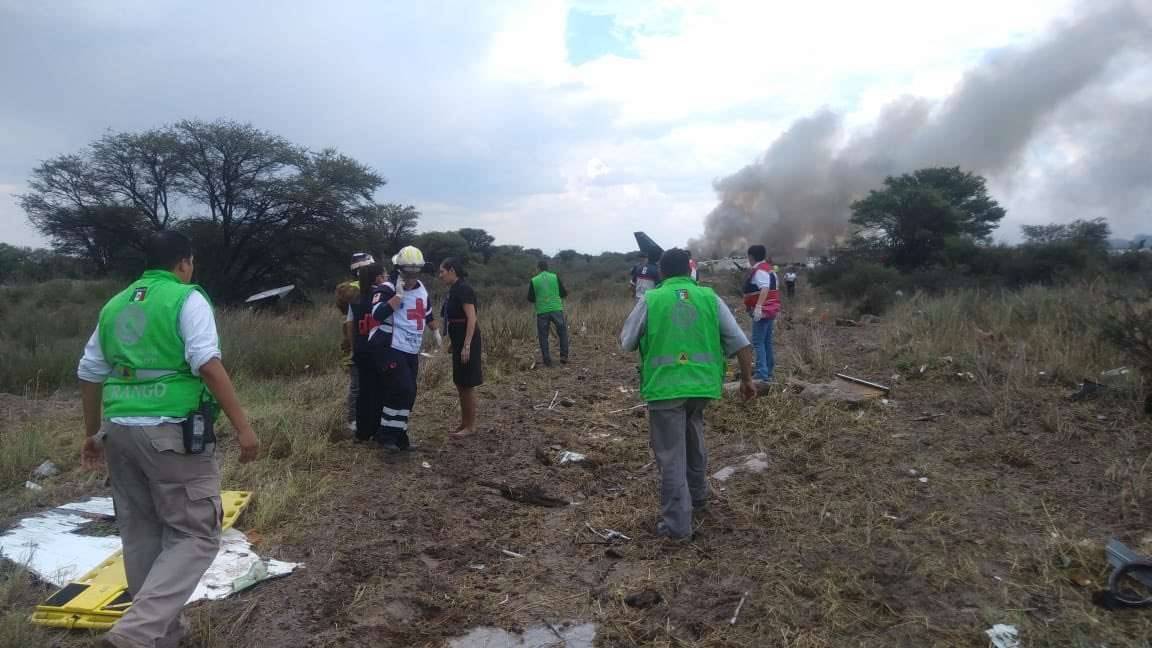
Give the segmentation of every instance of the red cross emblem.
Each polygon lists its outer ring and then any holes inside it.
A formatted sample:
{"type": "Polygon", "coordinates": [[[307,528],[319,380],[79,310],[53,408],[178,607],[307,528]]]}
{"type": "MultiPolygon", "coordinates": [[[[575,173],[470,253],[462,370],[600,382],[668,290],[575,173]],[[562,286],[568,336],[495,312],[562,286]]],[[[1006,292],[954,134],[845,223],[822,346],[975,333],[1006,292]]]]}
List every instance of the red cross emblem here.
{"type": "Polygon", "coordinates": [[[418,297],[415,301],[415,308],[406,310],[406,316],[411,321],[415,319],[418,331],[423,331],[426,314],[424,300],[418,297]]]}

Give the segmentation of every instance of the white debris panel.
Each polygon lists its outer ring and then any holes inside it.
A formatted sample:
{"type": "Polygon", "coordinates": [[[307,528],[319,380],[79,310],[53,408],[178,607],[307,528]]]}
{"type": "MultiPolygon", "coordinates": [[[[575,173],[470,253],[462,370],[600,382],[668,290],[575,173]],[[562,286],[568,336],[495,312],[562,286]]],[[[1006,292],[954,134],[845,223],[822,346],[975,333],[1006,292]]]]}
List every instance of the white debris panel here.
{"type": "MultiPolygon", "coordinates": [[[[114,522],[114,510],[111,498],[101,497],[68,504],[21,520],[15,527],[0,536],[0,557],[25,565],[35,575],[46,582],[60,587],[79,578],[121,549],[121,542],[117,535],[99,537],[78,533],[85,525],[95,521],[114,522]]],[[[189,602],[207,599],[221,599],[264,580],[289,574],[300,565],[261,557],[252,550],[251,544],[243,533],[234,529],[224,529],[218,555],[201,580],[189,602]]]]}

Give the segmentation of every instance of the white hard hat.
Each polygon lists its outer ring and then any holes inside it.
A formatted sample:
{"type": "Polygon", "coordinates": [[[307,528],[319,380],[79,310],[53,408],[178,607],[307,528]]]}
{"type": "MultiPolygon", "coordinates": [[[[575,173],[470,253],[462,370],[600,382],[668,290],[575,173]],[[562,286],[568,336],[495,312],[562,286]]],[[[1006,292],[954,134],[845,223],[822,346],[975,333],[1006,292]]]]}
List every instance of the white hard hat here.
{"type": "Polygon", "coordinates": [[[350,270],[355,273],[359,268],[368,266],[375,263],[375,260],[371,254],[360,252],[352,254],[350,265],[350,270]]]}
{"type": "Polygon", "coordinates": [[[417,248],[413,246],[406,246],[400,250],[392,258],[392,262],[396,267],[413,270],[423,269],[425,263],[423,253],[417,248]]]}

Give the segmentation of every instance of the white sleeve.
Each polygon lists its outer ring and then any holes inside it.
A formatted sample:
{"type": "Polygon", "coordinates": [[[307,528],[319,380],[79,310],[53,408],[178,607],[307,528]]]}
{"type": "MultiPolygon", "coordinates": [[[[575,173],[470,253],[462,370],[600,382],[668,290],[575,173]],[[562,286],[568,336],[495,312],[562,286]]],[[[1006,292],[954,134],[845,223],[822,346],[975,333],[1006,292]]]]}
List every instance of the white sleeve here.
{"type": "Polygon", "coordinates": [[[186,300],[181,310],[179,318],[180,332],[185,342],[185,357],[191,368],[194,375],[198,375],[201,366],[213,359],[221,357],[217,329],[211,306],[199,291],[193,291],[186,300]]]}
{"type": "Polygon", "coordinates": [[[77,377],[85,382],[98,383],[103,383],[111,373],[111,368],[105,358],[99,342],[99,327],[97,326],[90,337],[85,347],[84,352],[77,369],[77,377]]]}
{"type": "Polygon", "coordinates": [[[775,289],[773,278],[773,273],[762,270],[757,270],[754,276],[754,282],[758,289],[768,288],[775,289]]]}
{"type": "Polygon", "coordinates": [[[644,335],[647,319],[647,310],[646,299],[642,296],[637,302],[625,322],[620,335],[621,350],[632,352],[638,348],[640,339],[644,335]]]}

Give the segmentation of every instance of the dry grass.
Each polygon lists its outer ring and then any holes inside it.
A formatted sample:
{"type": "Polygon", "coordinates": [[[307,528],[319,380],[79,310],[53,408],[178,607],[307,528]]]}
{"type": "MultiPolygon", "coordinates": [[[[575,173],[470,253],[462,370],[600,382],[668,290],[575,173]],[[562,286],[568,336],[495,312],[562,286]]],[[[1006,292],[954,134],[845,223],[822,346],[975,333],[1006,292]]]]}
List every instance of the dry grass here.
{"type": "MultiPolygon", "coordinates": [[[[481,388],[481,437],[463,445],[446,440],[456,410],[445,357],[425,361],[413,434],[427,450],[420,461],[387,461],[341,441],[343,373],[328,368],[272,379],[242,371],[239,386],[267,452],[261,463],[239,466],[229,443],[222,448],[226,486],[257,489],[257,502],[240,524],[261,540],[261,552],[308,563],[306,570],[223,603],[195,607],[196,646],[289,645],[306,635],[316,645],[433,645],[478,623],[512,627],[573,618],[599,622],[599,645],[691,647],[985,646],[983,631],[993,623],[1015,623],[1027,646],[1148,646],[1152,623],[1145,614],[1104,612],[1089,601],[1107,577],[1102,545],[1113,533],[1150,552],[1148,496],[1152,495],[1152,431],[1127,398],[1077,404],[1062,399],[1073,382],[1124,363],[1079,325],[1095,298],[1072,289],[1001,294],[966,293],[904,302],[878,326],[838,328],[819,316],[836,310],[806,293],[788,305],[777,329],[779,373],[816,378],[839,369],[884,382],[898,373],[892,405],[851,410],[776,393],[748,404],[721,403],[708,410],[711,471],[763,450],[771,466],[763,475],[714,483],[714,508],[699,519],[697,540],[672,546],[652,537],[657,489],[642,417],[613,412],[635,404],[633,357],[616,353],[613,337],[632,303],[607,297],[570,304],[575,366],[563,371],[526,370],[536,356],[534,318],[518,291],[480,293],[489,383],[481,388]],[[512,504],[474,484],[479,478],[537,484],[581,503],[558,511],[512,504]],[[554,445],[586,452],[593,461],[584,466],[542,466],[533,450],[554,445]],[[632,536],[613,559],[583,526],[618,529],[632,536]],[[623,598],[644,588],[661,592],[664,601],[647,611],[628,607],[623,598]],[[571,408],[532,409],[558,391],[579,403],[571,408]],[[736,625],[727,622],[744,592],[749,593],[736,625]],[[924,411],[944,415],[932,423],[913,421],[924,411]],[[525,554],[524,560],[502,556],[501,547],[525,554]]],[[[79,434],[74,411],[20,442],[34,448],[68,448],[79,434]]],[[[36,501],[52,503],[74,495],[82,478],[69,462],[61,486],[36,501]]],[[[303,316],[316,331],[335,332],[336,313],[303,316]]]]}

